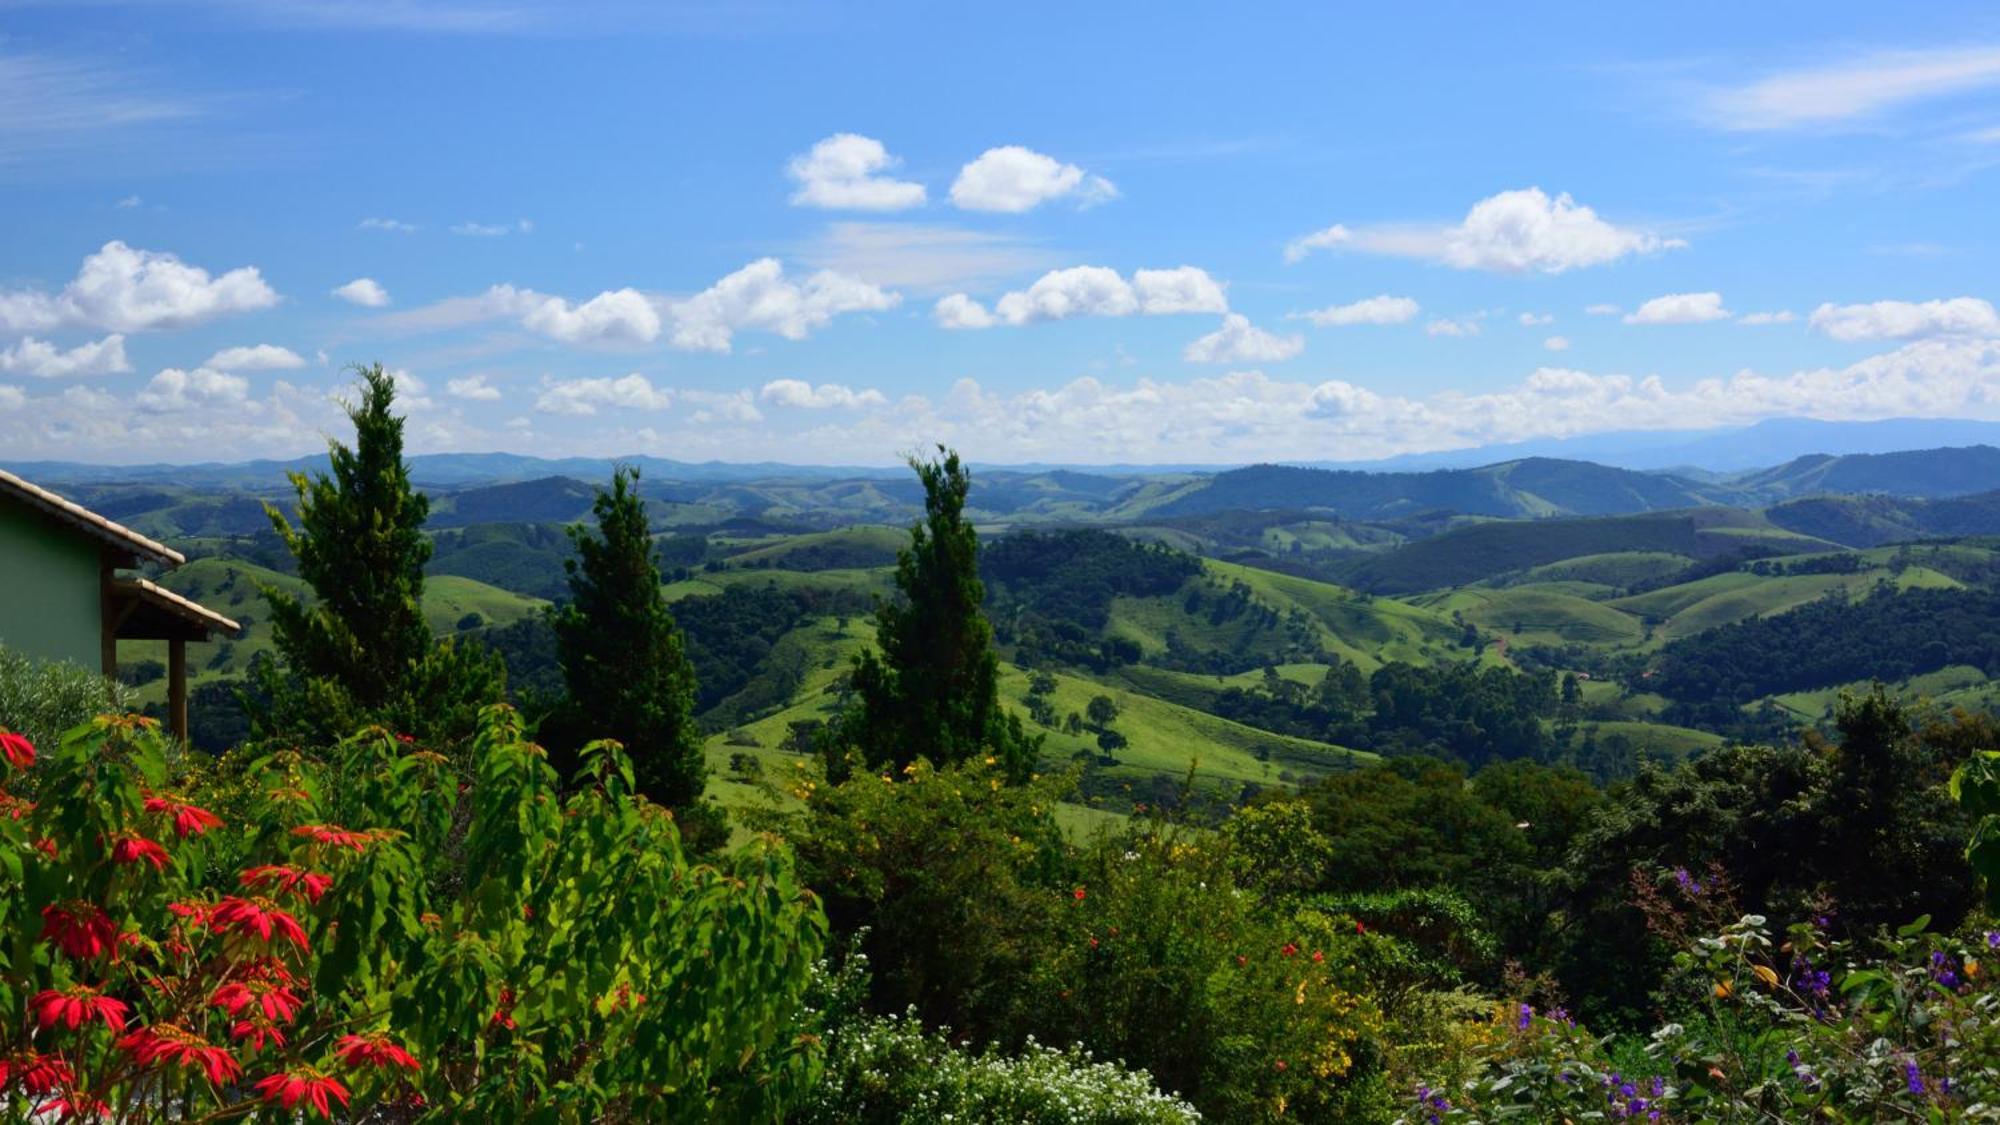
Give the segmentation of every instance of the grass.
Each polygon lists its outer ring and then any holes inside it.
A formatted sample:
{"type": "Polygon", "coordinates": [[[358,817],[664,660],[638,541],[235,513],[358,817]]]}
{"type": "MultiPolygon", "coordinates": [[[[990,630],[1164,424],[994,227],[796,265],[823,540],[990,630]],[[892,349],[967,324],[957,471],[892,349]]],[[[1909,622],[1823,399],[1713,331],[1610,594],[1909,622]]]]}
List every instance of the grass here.
{"type": "Polygon", "coordinates": [[[1505,584],[1518,585],[1570,582],[1587,583],[1612,588],[1627,588],[1636,584],[1668,578],[1689,566],[1693,560],[1684,555],[1663,551],[1624,551],[1579,556],[1531,568],[1520,573],[1518,580],[1505,584]]]}
{"type": "Polygon", "coordinates": [[[1644,630],[1637,618],[1588,599],[1540,587],[1515,587],[1498,590],[1470,589],[1410,599],[1411,603],[1447,615],[1455,613],[1486,631],[1505,633],[1516,642],[1555,644],[1571,643],[1610,644],[1637,642],[1644,630]]]}

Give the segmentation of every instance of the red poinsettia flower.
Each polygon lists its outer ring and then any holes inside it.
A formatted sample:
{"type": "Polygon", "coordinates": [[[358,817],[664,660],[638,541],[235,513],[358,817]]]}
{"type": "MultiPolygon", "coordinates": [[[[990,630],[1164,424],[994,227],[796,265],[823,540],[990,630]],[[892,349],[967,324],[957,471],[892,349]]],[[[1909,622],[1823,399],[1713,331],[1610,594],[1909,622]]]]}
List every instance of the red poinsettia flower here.
{"type": "Polygon", "coordinates": [[[220,901],[209,914],[208,924],[211,929],[219,931],[232,931],[245,936],[255,936],[266,942],[272,942],[274,935],[284,938],[303,951],[308,945],[307,935],[296,919],[265,898],[247,898],[231,896],[220,901]]]}
{"type": "Polygon", "coordinates": [[[1287,942],[1280,950],[1282,956],[1289,957],[1296,955],[1298,948],[1295,943],[1287,942]]]}
{"type": "Polygon", "coordinates": [[[148,863],[157,871],[162,870],[170,860],[170,856],[159,843],[141,836],[129,834],[115,838],[112,850],[113,861],[121,864],[148,863]]]}
{"type": "Polygon", "coordinates": [[[1087,896],[1086,888],[1079,886],[1073,890],[1072,895],[1074,901],[1083,901],[1087,896]]]}
{"type": "Polygon", "coordinates": [[[371,1033],[366,1035],[352,1034],[341,1037],[336,1043],[335,1050],[346,1065],[382,1067],[397,1066],[413,1070],[420,1069],[418,1061],[405,1049],[384,1033],[371,1033]]]}
{"type": "Polygon", "coordinates": [[[516,1000],[512,988],[502,988],[496,1010],[489,1020],[489,1026],[503,1027],[508,1030],[514,1030],[517,1026],[516,1022],[511,1016],[511,1010],[516,1000]]]}
{"type": "Polygon", "coordinates": [[[336,1101],[344,1108],[349,1102],[348,1092],[337,1080],[308,1067],[271,1075],[256,1082],[254,1087],[265,1101],[289,1110],[303,1102],[310,1105],[322,1117],[331,1117],[331,1102],[336,1101]]]}
{"type": "Polygon", "coordinates": [[[26,770],[33,765],[36,755],[35,747],[25,736],[12,732],[0,731],[0,756],[16,769],[26,770]]]}
{"type": "Polygon", "coordinates": [[[280,1047],[285,1046],[287,1041],[283,1033],[282,1029],[266,1020],[240,1020],[231,1025],[231,1039],[246,1043],[251,1051],[261,1051],[268,1041],[280,1047]]]}
{"type": "Polygon", "coordinates": [[[0,1057],[0,1088],[4,1088],[16,1080],[30,1096],[44,1096],[74,1083],[74,1072],[61,1055],[45,1054],[30,1050],[12,1057],[0,1057]]]}
{"type": "Polygon", "coordinates": [[[170,814],[177,837],[184,838],[191,834],[201,835],[211,828],[220,827],[223,823],[221,819],[210,811],[172,797],[164,796],[152,796],[145,799],[145,811],[170,814]]]}
{"type": "Polygon", "coordinates": [[[0,814],[11,820],[19,821],[35,810],[36,802],[10,794],[0,793],[0,814]]]}
{"type": "Polygon", "coordinates": [[[312,903],[317,903],[333,883],[331,875],[303,870],[289,865],[264,865],[245,870],[239,876],[239,882],[246,887],[294,893],[312,903]]]}
{"type": "Polygon", "coordinates": [[[204,1039],[172,1023],[145,1027],[129,1033],[118,1040],[116,1046],[132,1055],[138,1065],[147,1067],[163,1061],[187,1069],[201,1068],[213,1085],[221,1086],[241,1077],[241,1067],[226,1048],[209,1043],[204,1039]]]}
{"type": "Polygon", "coordinates": [[[357,852],[364,851],[373,838],[370,833],[347,830],[337,825],[305,825],[292,830],[294,835],[310,839],[314,842],[336,847],[347,848],[357,852]]]}
{"type": "Polygon", "coordinates": [[[66,990],[44,990],[34,995],[28,1002],[39,1026],[43,1031],[60,1025],[74,1031],[86,1023],[101,1020],[114,1031],[123,1031],[130,1010],[123,1001],[102,995],[99,989],[77,984],[66,990]]]}
{"type": "Polygon", "coordinates": [[[36,1111],[36,1117],[53,1116],[57,1122],[79,1121],[94,1122],[109,1120],[112,1110],[108,1103],[82,1094],[53,1098],[36,1111]]]}
{"type": "Polygon", "coordinates": [[[43,938],[74,958],[92,959],[114,949],[118,936],[118,925],[100,908],[89,903],[69,902],[45,907],[42,912],[44,923],[43,938]]]}
{"type": "Polygon", "coordinates": [[[245,980],[231,980],[220,985],[211,996],[209,1004],[222,1008],[232,1017],[241,1015],[246,1008],[254,1008],[262,1013],[266,1019],[280,1023],[293,1021],[303,1001],[284,983],[260,978],[245,980]]]}

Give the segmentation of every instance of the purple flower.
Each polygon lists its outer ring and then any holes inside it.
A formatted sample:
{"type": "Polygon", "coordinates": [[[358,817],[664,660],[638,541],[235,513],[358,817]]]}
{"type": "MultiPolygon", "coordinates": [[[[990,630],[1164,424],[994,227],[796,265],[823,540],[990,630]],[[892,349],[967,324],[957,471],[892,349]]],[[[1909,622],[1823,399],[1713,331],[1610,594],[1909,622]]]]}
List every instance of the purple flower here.
{"type": "Polygon", "coordinates": [[[1904,1070],[1908,1092],[1914,1095],[1922,1095],[1926,1088],[1918,1064],[1913,1060],[1905,1063],[1904,1070]]]}
{"type": "Polygon", "coordinates": [[[1530,1027],[1534,1016],[1534,1010],[1531,1005],[1521,1004],[1517,1020],[1517,1029],[1525,1031],[1530,1027]]]}

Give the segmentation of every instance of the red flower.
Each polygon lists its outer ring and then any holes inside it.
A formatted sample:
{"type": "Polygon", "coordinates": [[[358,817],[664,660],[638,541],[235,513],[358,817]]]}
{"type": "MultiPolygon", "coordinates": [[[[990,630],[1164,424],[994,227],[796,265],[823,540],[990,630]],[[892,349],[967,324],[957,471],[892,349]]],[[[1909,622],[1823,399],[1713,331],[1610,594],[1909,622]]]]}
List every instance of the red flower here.
{"type": "Polygon", "coordinates": [[[413,1070],[420,1069],[418,1061],[406,1050],[384,1033],[373,1033],[366,1035],[345,1035],[336,1042],[335,1049],[344,1063],[350,1066],[368,1065],[377,1067],[398,1066],[413,1070]]]}
{"type": "Polygon", "coordinates": [[[356,852],[364,851],[373,838],[369,833],[352,831],[333,825],[307,825],[293,829],[294,835],[307,838],[317,843],[350,849],[356,852]]]}
{"type": "Polygon", "coordinates": [[[274,935],[284,938],[303,951],[308,945],[307,934],[293,916],[279,909],[268,899],[259,897],[254,899],[231,896],[222,900],[213,908],[208,920],[209,928],[220,931],[231,930],[246,936],[255,936],[266,942],[272,941],[274,935]]]}
{"type": "Polygon", "coordinates": [[[517,1026],[516,1022],[511,1016],[511,1009],[515,1001],[515,996],[512,988],[501,988],[497,1009],[489,1020],[489,1026],[503,1027],[508,1030],[514,1030],[517,1026]]]}
{"type": "Polygon", "coordinates": [[[1087,897],[1087,893],[1084,887],[1079,886],[1073,890],[1072,895],[1074,901],[1082,901],[1087,897]]]}
{"type": "Polygon", "coordinates": [[[36,808],[35,802],[6,793],[0,793],[0,814],[4,814],[9,819],[17,821],[22,819],[36,808]]]}
{"type": "Polygon", "coordinates": [[[1280,949],[1281,955],[1288,957],[1294,956],[1298,952],[1298,948],[1295,943],[1288,942],[1280,949]]]}
{"type": "Polygon", "coordinates": [[[61,1024],[70,1030],[76,1030],[84,1024],[101,1019],[113,1031],[122,1031],[126,1025],[129,1009],[123,1001],[102,995],[97,988],[77,985],[63,991],[43,990],[28,1001],[40,1028],[46,1030],[61,1024]]]}
{"type": "Polygon", "coordinates": [[[1362,922],[1356,921],[1354,925],[1354,930],[1356,934],[1366,934],[1366,927],[1362,922]]]}
{"type": "Polygon", "coordinates": [[[1316,950],[1312,953],[1311,960],[1316,964],[1324,962],[1324,955],[1322,951],[1316,950]]]}
{"type": "Polygon", "coordinates": [[[271,1023],[263,1021],[239,1020],[231,1026],[231,1038],[246,1043],[253,1052],[262,1050],[267,1039],[282,1047],[286,1045],[286,1039],[281,1029],[271,1023]]]}
{"type": "Polygon", "coordinates": [[[46,1103],[36,1112],[36,1117],[55,1115],[58,1121],[82,1120],[87,1122],[109,1120],[112,1110],[108,1103],[80,1094],[56,1098],[46,1103]]]}
{"type": "Polygon", "coordinates": [[[17,733],[0,731],[0,756],[16,769],[26,770],[33,765],[36,755],[35,747],[26,737],[17,733]]]}
{"type": "Polygon", "coordinates": [[[117,1047],[130,1053],[139,1066],[149,1066],[163,1061],[188,1069],[199,1067],[214,1085],[221,1086],[241,1076],[241,1067],[226,1048],[214,1045],[176,1025],[163,1024],[142,1028],[127,1034],[117,1041],[117,1047]]]}
{"type": "Polygon", "coordinates": [[[1098,949],[1100,944],[1098,937],[1093,936],[1088,939],[1088,944],[1091,949],[1098,949]]]}
{"type": "Polygon", "coordinates": [[[245,1008],[254,1007],[272,1022],[289,1022],[295,1018],[302,1001],[284,982],[258,978],[246,980],[231,980],[220,985],[210,997],[210,1005],[222,1008],[232,1017],[240,1016],[245,1008]]]}
{"type": "Polygon", "coordinates": [[[92,904],[73,902],[58,905],[54,904],[43,908],[44,940],[56,945],[72,958],[91,959],[113,949],[118,937],[118,926],[102,909],[92,904]]]}
{"type": "Polygon", "coordinates": [[[1281,1072],[1285,1071],[1287,1068],[1287,1063],[1282,1059],[1275,1060],[1275,1069],[1281,1072]]]}
{"type": "Polygon", "coordinates": [[[294,893],[311,903],[317,903],[332,885],[332,877],[326,874],[307,871],[287,865],[264,865],[244,870],[239,877],[241,885],[251,888],[263,888],[294,893]]]}
{"type": "Polygon", "coordinates": [[[289,1110],[303,1101],[309,1103],[320,1116],[331,1118],[330,1099],[345,1107],[349,1100],[348,1092],[338,1081],[311,1068],[302,1068],[298,1070],[270,1075],[256,1082],[254,1087],[265,1101],[289,1110]]]}
{"type": "Polygon", "coordinates": [[[1248,959],[1247,956],[1238,954],[1235,959],[1238,967],[1243,967],[1247,966],[1248,959]]]}
{"type": "Polygon", "coordinates": [[[12,1081],[18,1080],[25,1091],[32,1096],[44,1096],[74,1083],[74,1072],[60,1055],[45,1055],[31,1050],[12,1058],[0,1057],[0,1088],[4,1088],[12,1081]]]}
{"type": "Polygon", "coordinates": [[[162,812],[170,814],[177,836],[183,838],[191,834],[198,835],[205,833],[208,829],[222,826],[222,820],[212,812],[174,798],[153,796],[146,799],[144,807],[147,812],[162,812]]]}
{"type": "Polygon", "coordinates": [[[169,903],[168,908],[171,913],[186,919],[194,926],[206,926],[214,905],[198,900],[183,900],[169,903]]]}
{"type": "Polygon", "coordinates": [[[128,834],[119,837],[115,840],[112,851],[112,859],[119,864],[148,863],[157,871],[162,870],[170,860],[168,853],[156,842],[141,836],[128,834]]]}

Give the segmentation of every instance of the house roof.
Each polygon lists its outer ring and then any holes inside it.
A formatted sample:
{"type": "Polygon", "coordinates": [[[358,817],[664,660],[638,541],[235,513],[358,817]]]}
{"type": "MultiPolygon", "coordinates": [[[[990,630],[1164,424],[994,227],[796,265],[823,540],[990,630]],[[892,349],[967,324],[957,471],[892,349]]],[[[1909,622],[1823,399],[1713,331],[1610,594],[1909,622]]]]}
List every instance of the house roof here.
{"type": "Polygon", "coordinates": [[[115,598],[133,603],[128,611],[120,613],[116,635],[122,639],[166,639],[207,640],[210,633],[236,634],[241,628],[237,622],[145,579],[121,577],[112,583],[115,598]]]}
{"type": "Polygon", "coordinates": [[[148,559],[178,567],[186,561],[182,554],[154,540],[93,512],[84,507],[4,470],[0,470],[0,497],[11,497],[61,523],[97,539],[138,559],[148,559]]]}

